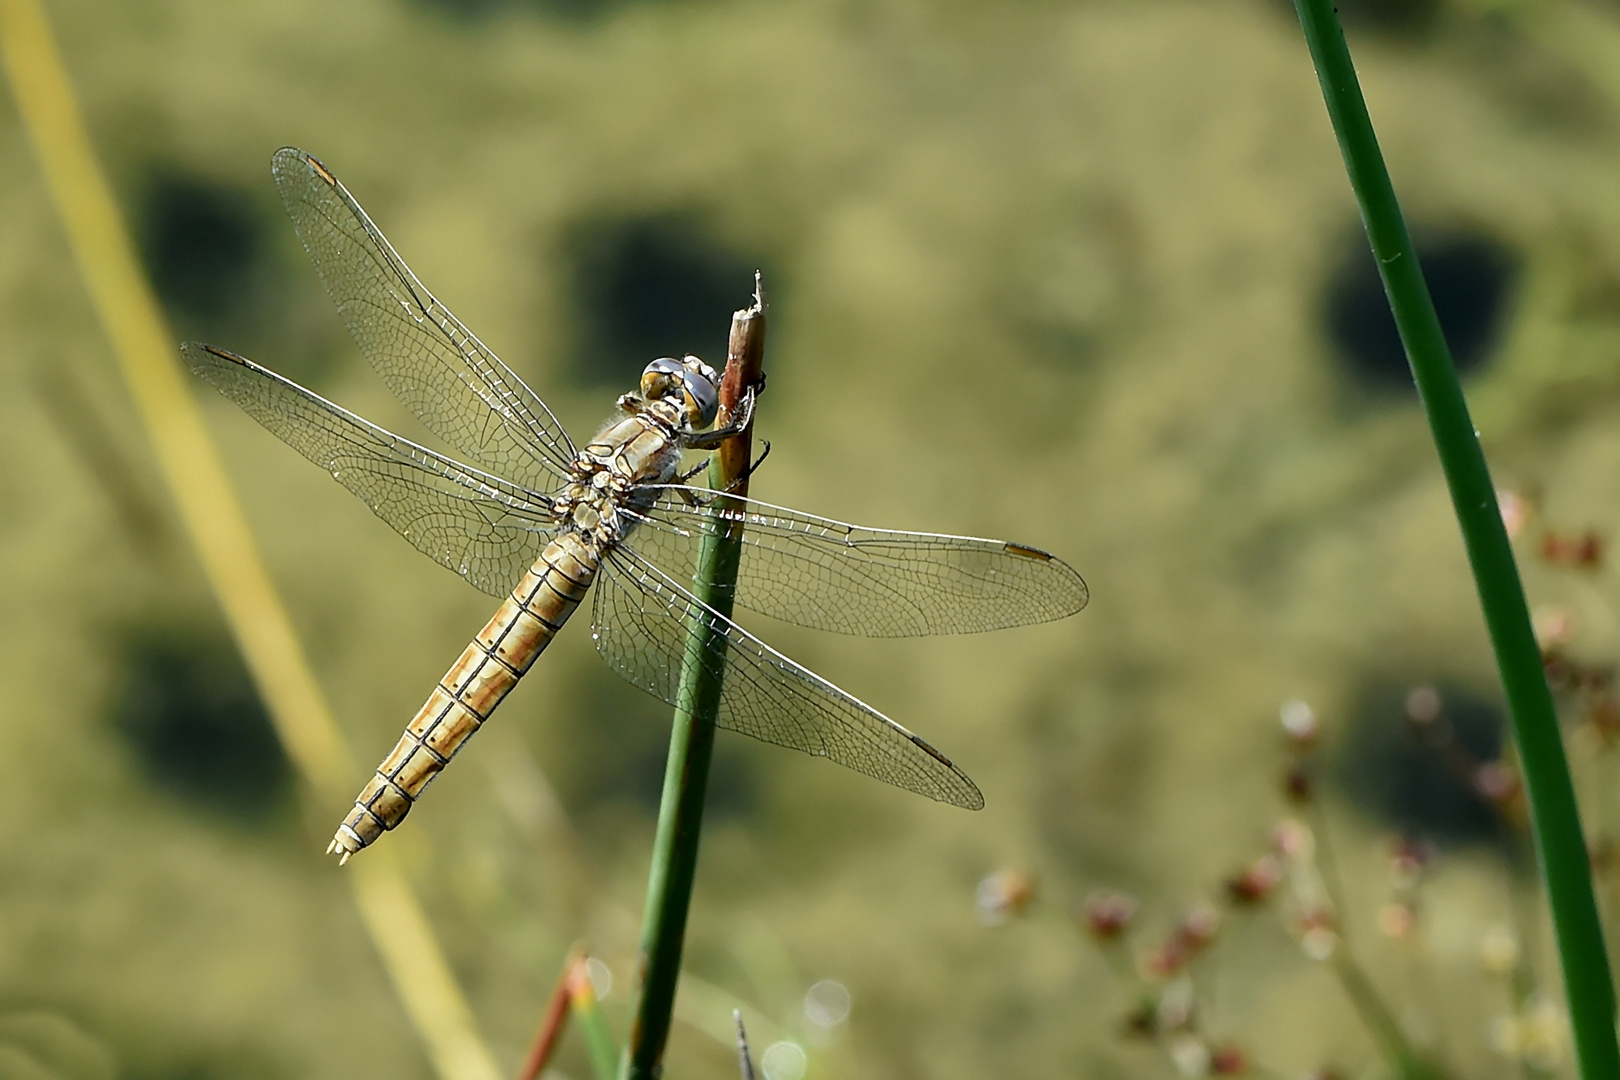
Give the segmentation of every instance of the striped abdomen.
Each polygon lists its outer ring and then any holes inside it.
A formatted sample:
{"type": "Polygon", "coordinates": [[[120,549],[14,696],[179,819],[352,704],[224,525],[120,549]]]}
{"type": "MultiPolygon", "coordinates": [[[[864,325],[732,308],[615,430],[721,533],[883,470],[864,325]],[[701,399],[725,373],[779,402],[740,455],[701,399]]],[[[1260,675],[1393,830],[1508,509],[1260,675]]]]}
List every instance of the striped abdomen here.
{"type": "Polygon", "coordinates": [[[445,675],[356,800],[354,807],[338,830],[327,852],[341,854],[342,862],[400,823],[430,782],[488,717],[580,603],[598,568],[598,556],[577,534],[565,533],[551,541],[500,608],[445,675]]]}

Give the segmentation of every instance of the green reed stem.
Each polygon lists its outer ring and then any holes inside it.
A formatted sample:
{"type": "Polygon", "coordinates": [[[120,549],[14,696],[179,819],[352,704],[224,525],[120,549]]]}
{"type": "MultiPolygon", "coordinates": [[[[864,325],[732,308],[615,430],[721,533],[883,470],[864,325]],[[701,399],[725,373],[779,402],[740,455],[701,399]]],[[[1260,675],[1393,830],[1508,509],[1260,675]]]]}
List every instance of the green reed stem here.
{"type": "Polygon", "coordinates": [[[518,1074],[518,1080],[537,1080],[546,1074],[564,1035],[570,1016],[581,1033],[595,1080],[614,1080],[618,1073],[619,1049],[606,1019],[600,1010],[590,979],[587,958],[582,948],[576,947],[568,956],[530,1051],[518,1074]]]}
{"type": "Polygon", "coordinates": [[[1545,882],[1560,957],[1579,1070],[1583,1080],[1620,1080],[1620,1047],[1616,1043],[1614,993],[1572,781],[1521,584],[1486,462],[1379,148],[1332,0],[1296,0],[1296,5],[1355,195],[1429,422],[1466,547],[1501,677],[1522,765],[1540,869],[1545,882]]]}
{"type": "MultiPolygon", "coordinates": [[[[641,955],[642,984],[621,1074],[631,1080],[653,1080],[658,1076],[671,1022],[698,852],[706,788],[722,686],[721,675],[727,639],[706,620],[692,620],[686,644],[646,900],[641,955]]],[[[741,525],[711,518],[704,531],[693,591],[698,598],[726,618],[731,615],[741,548],[741,525]]],[[[726,415],[733,415],[746,389],[759,384],[765,331],[763,297],[757,290],[754,306],[734,314],[721,400],[726,415]]],[[[710,461],[710,488],[745,496],[751,441],[751,428],[724,443],[710,461]]],[[[712,506],[716,512],[736,505],[727,495],[719,495],[712,506]]]]}
{"type": "Polygon", "coordinates": [[[607,1020],[603,1015],[593,994],[576,994],[572,1004],[573,1016],[584,1041],[594,1077],[598,1080],[612,1080],[617,1075],[620,1052],[607,1020]]]}

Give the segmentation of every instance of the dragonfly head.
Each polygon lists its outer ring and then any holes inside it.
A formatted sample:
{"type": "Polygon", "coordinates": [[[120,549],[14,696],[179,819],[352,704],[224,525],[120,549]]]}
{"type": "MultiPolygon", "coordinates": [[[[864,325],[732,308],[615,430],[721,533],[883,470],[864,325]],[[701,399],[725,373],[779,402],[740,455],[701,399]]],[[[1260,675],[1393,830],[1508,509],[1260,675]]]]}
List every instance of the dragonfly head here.
{"type": "Polygon", "coordinates": [[[713,424],[718,414],[720,376],[712,368],[695,356],[688,355],[680,360],[667,357],[654,360],[643,372],[640,387],[642,396],[649,400],[673,400],[683,408],[688,426],[693,431],[703,430],[713,424]]]}

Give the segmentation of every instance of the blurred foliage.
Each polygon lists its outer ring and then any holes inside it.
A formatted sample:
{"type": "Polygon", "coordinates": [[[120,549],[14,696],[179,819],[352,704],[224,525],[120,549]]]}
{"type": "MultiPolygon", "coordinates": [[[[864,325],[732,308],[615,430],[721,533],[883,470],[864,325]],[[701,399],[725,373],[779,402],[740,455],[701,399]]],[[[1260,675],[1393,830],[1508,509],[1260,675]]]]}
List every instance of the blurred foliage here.
{"type": "Polygon", "coordinates": [[[238,655],[219,629],[206,636],[194,628],[140,627],[123,634],[124,675],[114,692],[110,723],[128,742],[133,754],[154,785],[220,815],[257,823],[272,814],[290,793],[291,767],[238,655]]]}
{"type": "Polygon", "coordinates": [[[1346,735],[1338,749],[1336,777],[1352,800],[1409,835],[1427,837],[1452,844],[1508,842],[1508,834],[1493,805],[1475,789],[1474,776],[1481,763],[1497,760],[1504,752],[1505,720],[1501,706],[1468,692],[1390,683],[1366,687],[1357,709],[1358,722],[1346,735]],[[1445,705],[1428,716],[1416,702],[1427,693],[1445,705]]]}
{"type": "MultiPolygon", "coordinates": [[[[1292,14],[1277,0],[687,3],[485,4],[57,0],[49,5],[98,143],[179,332],[207,334],[415,438],[421,431],[360,362],[277,210],[265,165],[277,145],[300,144],[334,167],[428,285],[544,395],[576,434],[599,423],[636,355],[715,349],[757,263],[779,282],[760,431],[776,448],[753,488],[759,498],[871,524],[1004,536],[1054,550],[1088,576],[1093,605],[1072,622],[970,639],[864,643],[760,624],[769,641],[919,731],[975,776],[989,804],[976,816],[923,802],[810,759],[725,737],[694,910],[686,1001],[743,1000],[760,1060],[778,1040],[807,1047],[812,1075],[967,1077],[996,1073],[1164,1076],[1165,1056],[1118,1033],[1136,1003],[1063,912],[983,927],[974,884],[999,867],[1026,866],[1047,896],[1081,897],[1106,884],[1140,896],[1143,924],[1162,928],[1265,844],[1275,819],[1276,707],[1307,698],[1352,759],[1363,730],[1397,737],[1399,694],[1426,683],[1489,714],[1495,679],[1448,503],[1411,395],[1349,363],[1329,313],[1354,248],[1356,217],[1292,14]],[[828,977],[849,989],[848,1020],[818,1025],[805,994],[828,977]]],[[[168,510],[10,105],[0,112],[0,455],[0,724],[17,767],[0,792],[0,1065],[76,1077],[430,1075],[323,844],[342,807],[301,804],[284,828],[246,829],[233,808],[260,804],[274,766],[232,774],[255,793],[183,797],[140,744],[235,756],[254,730],[189,554],[158,535],[168,510]],[[133,745],[109,719],[145,715],[164,737],[133,745]],[[47,1046],[6,1026],[14,1015],[63,1035],[47,1046]],[[71,369],[73,405],[39,373],[71,369]]],[[[1620,228],[1612,188],[1620,163],[1620,13],[1578,0],[1451,0],[1408,22],[1387,4],[1343,4],[1398,188],[1431,236],[1464,237],[1459,318],[1479,329],[1469,393],[1495,469],[1567,529],[1620,533],[1620,228]]],[[[619,1025],[630,981],[666,715],[605,672],[582,625],[570,628],[391,843],[420,887],[502,1065],[516,1072],[567,949],[583,937],[615,980],[601,1007],[619,1025]]],[[[489,610],[489,600],[434,568],[253,422],[209,397],[210,416],[304,638],[356,748],[379,755],[489,610]]],[[[1474,844],[1352,787],[1325,791],[1350,913],[1389,903],[1389,830],[1432,827],[1443,854],[1425,874],[1422,940],[1367,933],[1358,958],[1426,1051],[1439,1046],[1456,1076],[1517,1074],[1484,1027],[1507,999],[1477,977],[1481,941],[1509,922],[1530,957],[1546,952],[1540,917],[1499,846],[1474,844]]],[[[1362,1070],[1377,1051],[1328,972],[1301,961],[1289,928],[1260,925],[1218,945],[1208,1025],[1271,1071],[1362,1070]]],[[[1581,663],[1620,657],[1612,570],[1529,567],[1531,599],[1569,610],[1581,663]]],[[[722,1025],[678,1024],[669,1060],[683,1076],[736,1075],[722,1025]]],[[[1615,833],[1611,753],[1582,757],[1596,828],[1615,833]]],[[[583,1048],[566,1044],[559,1067],[587,1076],[583,1048]]]]}
{"type": "MultiPolygon", "coordinates": [[[[1486,235],[1458,231],[1447,234],[1419,234],[1414,243],[1458,372],[1465,377],[1489,357],[1500,337],[1513,282],[1515,258],[1486,235]]],[[[1374,259],[1360,230],[1346,241],[1346,257],[1327,286],[1324,317],[1328,333],[1351,370],[1350,377],[1373,387],[1381,382],[1409,388],[1413,380],[1374,259]]]]}
{"type": "Polygon", "coordinates": [[[262,256],[264,226],[258,219],[251,199],[239,192],[182,176],[165,176],[153,181],[134,217],[142,229],[140,245],[146,257],[147,272],[167,307],[181,320],[216,324],[233,309],[255,307],[250,273],[262,256]]]}
{"type": "Polygon", "coordinates": [[[731,313],[751,291],[755,264],[716,245],[693,215],[669,212],[626,219],[588,221],[577,224],[566,242],[566,264],[573,268],[573,306],[579,339],[575,346],[580,379],[588,385],[618,388],[636,383],[650,356],[696,354],[724,362],[731,313]]]}

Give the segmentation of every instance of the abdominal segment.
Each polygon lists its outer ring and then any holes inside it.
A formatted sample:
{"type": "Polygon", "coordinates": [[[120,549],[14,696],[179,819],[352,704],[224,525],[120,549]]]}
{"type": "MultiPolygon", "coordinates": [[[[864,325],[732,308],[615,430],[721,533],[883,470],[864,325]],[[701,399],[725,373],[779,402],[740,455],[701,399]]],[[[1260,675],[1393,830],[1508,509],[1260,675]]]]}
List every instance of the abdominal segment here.
{"type": "Polygon", "coordinates": [[[340,854],[342,862],[400,823],[430,782],[478,729],[542,651],[583,598],[599,564],[595,552],[579,536],[568,532],[554,539],[442,679],[363,789],[327,851],[340,854]]]}

